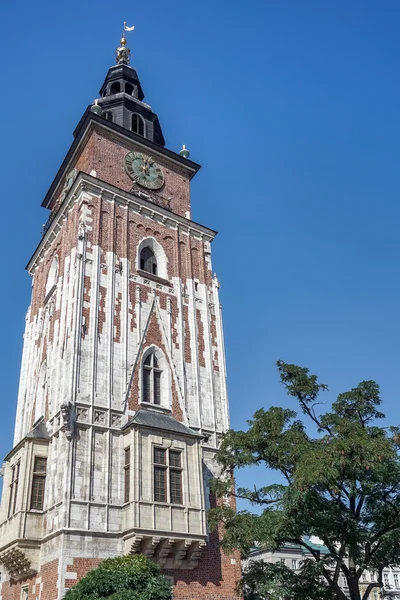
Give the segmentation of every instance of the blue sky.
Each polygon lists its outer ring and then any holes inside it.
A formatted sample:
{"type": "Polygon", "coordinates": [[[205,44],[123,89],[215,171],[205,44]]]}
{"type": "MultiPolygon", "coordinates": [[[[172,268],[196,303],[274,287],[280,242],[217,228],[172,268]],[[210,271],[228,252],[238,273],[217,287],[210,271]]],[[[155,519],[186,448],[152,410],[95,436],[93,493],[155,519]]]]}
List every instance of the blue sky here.
{"type": "MultiPolygon", "coordinates": [[[[40,238],[41,225],[48,217],[40,204],[72,140],[72,132],[86,106],[96,98],[108,67],[112,66],[123,20],[137,27],[129,37],[133,65],[138,71],[147,101],[159,115],[168,148],[178,151],[185,142],[193,159],[204,166],[192,184],[193,219],[220,231],[213,248],[213,264],[221,283],[228,368],[232,426],[240,429],[259,406],[293,405],[280,386],[274,364],[279,358],[307,366],[331,387],[326,402],[364,379],[375,379],[381,386],[385,410],[391,423],[399,423],[398,378],[400,358],[399,202],[400,4],[397,0],[316,0],[182,1],[111,4],[105,1],[23,2],[2,4],[0,15],[2,98],[1,122],[2,210],[2,290],[0,300],[2,407],[0,453],[3,457],[11,449],[25,313],[30,299],[30,278],[23,269],[40,238]]],[[[241,482],[252,483],[252,472],[238,475],[241,482]]]]}

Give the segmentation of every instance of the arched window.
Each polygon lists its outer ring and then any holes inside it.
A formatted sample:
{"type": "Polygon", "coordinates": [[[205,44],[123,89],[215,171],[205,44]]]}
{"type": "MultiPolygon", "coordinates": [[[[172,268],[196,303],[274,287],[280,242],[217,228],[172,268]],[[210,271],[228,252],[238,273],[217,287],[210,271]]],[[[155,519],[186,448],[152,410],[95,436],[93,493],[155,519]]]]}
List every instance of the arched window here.
{"type": "Polygon", "coordinates": [[[45,296],[47,296],[54,287],[56,285],[58,277],[58,256],[54,255],[52,260],[47,279],[45,292],[45,296]]]}
{"type": "Polygon", "coordinates": [[[146,237],[140,241],[137,248],[136,261],[136,269],[146,271],[163,279],[168,281],[168,260],[164,249],[156,239],[152,237],[146,237]]]}
{"type": "Polygon", "coordinates": [[[132,125],[131,127],[132,131],[142,136],[144,136],[144,121],[142,117],[138,114],[133,112],[132,117],[132,125]]]}
{"type": "Polygon", "coordinates": [[[161,379],[162,371],[159,367],[159,364],[154,352],[148,354],[143,363],[142,375],[143,379],[142,398],[143,402],[151,403],[157,405],[161,405],[161,379]]]}
{"type": "Polygon", "coordinates": [[[126,83],[125,86],[125,93],[130,94],[128,95],[133,95],[134,90],[134,86],[132,84],[128,83],[126,83]]]}
{"type": "Polygon", "coordinates": [[[115,82],[111,85],[110,92],[111,95],[119,93],[121,90],[120,82],[115,82]]]}
{"type": "Polygon", "coordinates": [[[113,122],[113,115],[112,111],[108,111],[104,113],[103,116],[105,119],[111,122],[113,122]]]}
{"type": "Polygon", "coordinates": [[[152,274],[157,275],[157,261],[155,255],[153,251],[149,246],[145,246],[140,253],[140,269],[147,272],[152,274]]]}

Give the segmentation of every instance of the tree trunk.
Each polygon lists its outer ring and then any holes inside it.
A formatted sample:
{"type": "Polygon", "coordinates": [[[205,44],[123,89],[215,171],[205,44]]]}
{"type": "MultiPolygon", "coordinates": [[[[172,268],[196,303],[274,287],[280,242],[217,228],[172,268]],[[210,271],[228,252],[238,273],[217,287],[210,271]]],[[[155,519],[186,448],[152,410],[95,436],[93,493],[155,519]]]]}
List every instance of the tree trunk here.
{"type": "Polygon", "coordinates": [[[359,587],[359,582],[357,578],[355,577],[351,577],[348,579],[349,591],[349,595],[351,600],[361,600],[361,593],[359,587]]]}

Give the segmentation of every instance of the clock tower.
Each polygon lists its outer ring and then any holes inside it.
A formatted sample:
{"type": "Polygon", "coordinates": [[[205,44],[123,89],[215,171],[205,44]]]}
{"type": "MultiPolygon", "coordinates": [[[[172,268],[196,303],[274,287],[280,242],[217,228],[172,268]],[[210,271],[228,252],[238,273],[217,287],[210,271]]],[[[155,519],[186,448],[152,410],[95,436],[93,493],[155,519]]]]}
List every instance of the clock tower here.
{"type": "Polygon", "coordinates": [[[166,148],[158,117],[146,102],[136,70],[129,65],[130,53],[124,36],[117,51],[117,64],[110,68],[95,103],[87,108],[75,130],[71,146],[41,205],[51,212],[42,237],[27,266],[33,281],[31,304],[27,312],[13,449],[7,455],[3,469],[4,484],[0,513],[1,600],[60,600],[67,589],[105,558],[128,553],[142,553],[158,563],[173,582],[175,599],[203,598],[236,599],[235,584],[240,575],[239,555],[226,555],[220,550],[218,536],[207,527],[207,510],[215,501],[208,484],[219,471],[215,459],[221,435],[229,426],[224,345],[218,281],[211,268],[211,243],[215,236],[214,230],[191,220],[190,182],[199,169],[184,146],[179,154],[166,148]]]}

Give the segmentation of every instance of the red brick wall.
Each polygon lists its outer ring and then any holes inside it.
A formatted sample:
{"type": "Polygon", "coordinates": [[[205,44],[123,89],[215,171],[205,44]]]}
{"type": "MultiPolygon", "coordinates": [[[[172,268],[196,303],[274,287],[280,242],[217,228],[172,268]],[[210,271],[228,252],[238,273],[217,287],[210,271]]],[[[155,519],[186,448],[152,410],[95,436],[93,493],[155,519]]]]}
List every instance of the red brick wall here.
{"type": "Polygon", "coordinates": [[[100,559],[90,558],[73,558],[73,564],[67,566],[67,572],[76,573],[78,579],[65,579],[65,587],[70,588],[72,587],[91,570],[97,568],[97,567],[101,561],[100,559]]]}
{"type": "MultiPolygon", "coordinates": [[[[107,132],[96,125],[74,166],[79,170],[90,174],[90,170],[95,170],[98,178],[111,184],[125,191],[130,191],[132,187],[132,181],[125,171],[124,166],[125,155],[131,151],[136,151],[151,155],[151,150],[147,151],[133,142],[123,139],[111,132],[107,132]]],[[[179,166],[170,162],[168,158],[156,157],[157,161],[164,170],[165,184],[158,194],[164,198],[172,197],[171,204],[171,210],[183,217],[190,207],[190,198],[189,179],[185,172],[179,166]]]]}
{"type": "Polygon", "coordinates": [[[41,600],[56,600],[58,596],[58,590],[57,586],[58,576],[58,559],[42,565],[40,572],[29,577],[15,582],[5,581],[2,585],[2,600],[21,600],[21,588],[28,586],[28,600],[35,600],[39,595],[39,586],[44,585],[41,594],[41,600]],[[41,578],[41,584],[36,584],[37,578],[41,578]]]}

